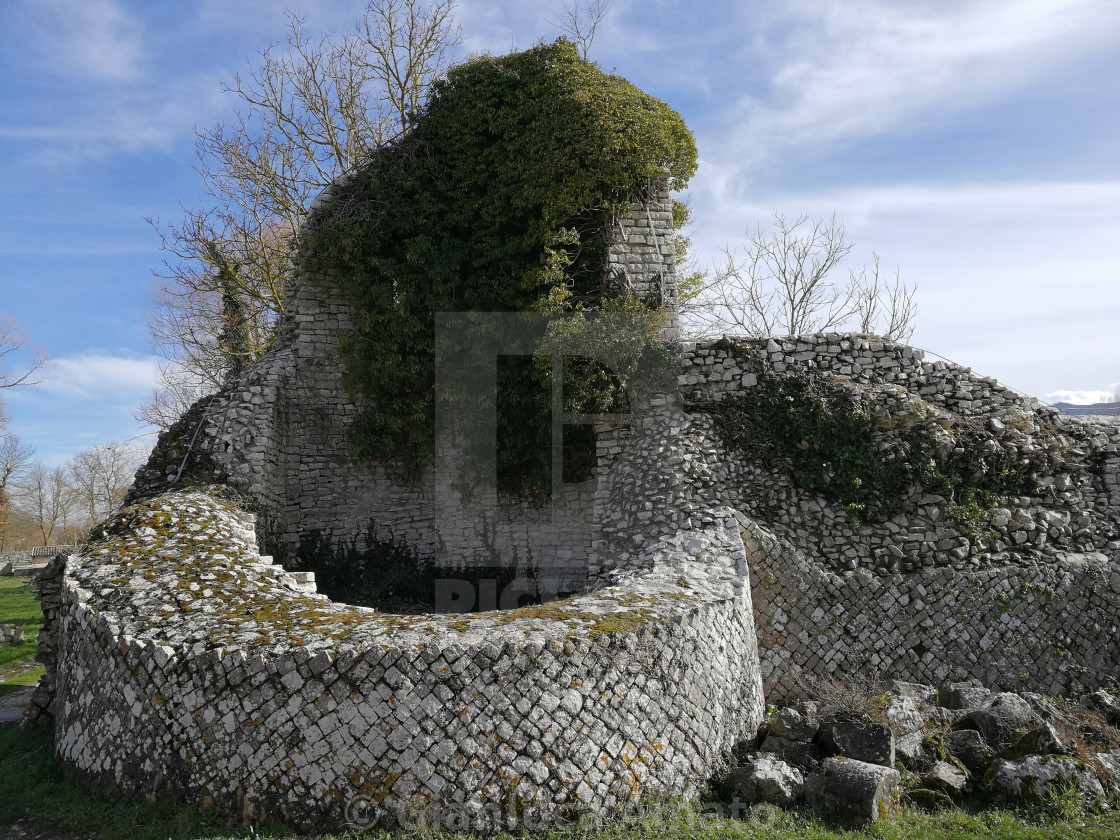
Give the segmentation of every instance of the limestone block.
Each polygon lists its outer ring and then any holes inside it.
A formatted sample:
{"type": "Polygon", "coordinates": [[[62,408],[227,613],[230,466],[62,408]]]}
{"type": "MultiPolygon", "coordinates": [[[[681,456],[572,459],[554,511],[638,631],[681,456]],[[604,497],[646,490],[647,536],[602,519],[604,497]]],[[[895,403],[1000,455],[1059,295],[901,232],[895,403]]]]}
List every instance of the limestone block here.
{"type": "Polygon", "coordinates": [[[893,733],[888,725],[876,722],[867,715],[844,711],[831,713],[822,719],[819,736],[821,743],[834,754],[859,761],[893,767],[895,760],[895,741],[893,733]]]}
{"type": "Polygon", "coordinates": [[[1012,761],[1024,758],[1028,755],[1061,755],[1068,754],[1069,749],[1059,734],[1050,723],[1046,723],[1041,726],[1026,733],[1014,745],[1003,751],[1001,757],[1012,761]]]}
{"type": "Polygon", "coordinates": [[[926,748],[924,744],[925,735],[921,732],[914,732],[897,738],[895,743],[896,751],[896,760],[902,763],[905,768],[913,772],[921,772],[929,768],[933,762],[933,756],[926,748]]]}
{"type": "Polygon", "coordinates": [[[732,795],[735,800],[748,804],[767,802],[787,808],[800,800],[804,792],[804,778],[801,771],[772,756],[761,756],[734,770],[732,776],[732,795]]]}
{"type": "Polygon", "coordinates": [[[925,726],[925,718],[911,698],[905,697],[892,697],[884,713],[887,718],[889,725],[896,735],[900,736],[920,731],[925,726]]]}
{"type": "Polygon", "coordinates": [[[819,722],[812,716],[803,714],[795,708],[787,707],[779,710],[776,714],[768,732],[769,736],[784,738],[793,741],[806,742],[812,740],[819,728],[819,722]]]}
{"type": "Polygon", "coordinates": [[[972,775],[979,777],[983,775],[991,765],[995,757],[995,753],[977,730],[967,729],[950,731],[945,737],[945,745],[948,752],[963,763],[972,775]]]}
{"type": "Polygon", "coordinates": [[[979,707],[988,697],[992,692],[978,684],[962,683],[951,683],[944,688],[940,695],[942,705],[949,709],[968,710],[979,707]]]}
{"type": "Polygon", "coordinates": [[[966,773],[958,767],[945,761],[937,761],[931,768],[922,774],[921,783],[924,788],[943,793],[951,797],[956,798],[963,794],[967,783],[966,773]]]}
{"type": "Polygon", "coordinates": [[[1022,697],[1009,691],[990,695],[980,706],[965,713],[956,725],[961,728],[970,727],[978,730],[992,749],[999,751],[1006,749],[1018,741],[1021,733],[1025,730],[1032,730],[1041,726],[1043,722],[1040,717],[1022,697]]]}
{"type": "Polygon", "coordinates": [[[1028,756],[1020,761],[996,760],[983,779],[983,787],[990,795],[1004,801],[1033,800],[1045,797],[1056,780],[1062,780],[1073,785],[1085,796],[1095,800],[1104,796],[1104,790],[1091,766],[1072,758],[1053,756],[1028,756]]]}
{"type": "Polygon", "coordinates": [[[848,758],[829,758],[824,761],[818,771],[807,778],[805,785],[805,798],[809,805],[828,818],[849,826],[856,827],[887,818],[898,806],[901,775],[897,770],[848,758]]]}
{"type": "Polygon", "coordinates": [[[759,748],[760,752],[773,754],[781,757],[785,761],[805,771],[810,771],[816,768],[826,756],[825,748],[812,741],[795,741],[782,737],[769,734],[763,741],[759,748]]]}

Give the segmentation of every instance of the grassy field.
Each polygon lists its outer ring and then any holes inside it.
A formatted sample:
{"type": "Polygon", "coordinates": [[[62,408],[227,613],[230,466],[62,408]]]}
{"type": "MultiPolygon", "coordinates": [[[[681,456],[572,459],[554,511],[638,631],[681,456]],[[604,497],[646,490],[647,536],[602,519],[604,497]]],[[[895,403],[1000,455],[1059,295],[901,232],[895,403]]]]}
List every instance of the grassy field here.
{"type": "Polygon", "coordinates": [[[18,625],[24,629],[24,641],[16,645],[0,647],[0,691],[6,685],[35,685],[43,671],[34,661],[38,631],[43,623],[43,617],[30,582],[30,577],[2,577],[0,581],[0,623],[18,625]]]}
{"type": "MultiPolygon", "coordinates": [[[[864,837],[885,840],[964,840],[968,838],[999,838],[1003,840],[1068,840],[1072,838],[1114,839],[1120,835],[1120,815],[1115,811],[1087,812],[1076,799],[1053,799],[1030,811],[950,809],[930,814],[906,808],[889,820],[856,832],[833,828],[806,811],[785,812],[766,806],[748,812],[740,819],[709,819],[693,806],[652,808],[623,822],[586,821],[539,835],[545,840],[714,840],[718,838],[752,840],[834,840],[864,837]]],[[[0,827],[30,818],[36,827],[113,840],[260,840],[298,837],[296,833],[279,823],[237,828],[208,812],[171,804],[131,804],[89,795],[67,777],[51,755],[51,733],[42,729],[26,731],[13,724],[0,726],[0,827]]],[[[465,836],[415,829],[409,832],[355,832],[316,836],[310,840],[333,840],[414,836],[445,838],[465,836]]]]}

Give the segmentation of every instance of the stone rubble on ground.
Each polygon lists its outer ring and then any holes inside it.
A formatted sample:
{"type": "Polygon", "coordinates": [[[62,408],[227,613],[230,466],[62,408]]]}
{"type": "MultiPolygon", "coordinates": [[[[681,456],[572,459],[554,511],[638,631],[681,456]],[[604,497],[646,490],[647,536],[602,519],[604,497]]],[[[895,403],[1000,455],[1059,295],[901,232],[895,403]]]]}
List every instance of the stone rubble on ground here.
{"type": "Polygon", "coordinates": [[[1096,708],[1110,707],[1116,697],[1104,691],[1085,696],[1079,703],[1060,702],[1035,694],[1030,699],[1012,692],[973,692],[968,684],[951,684],[940,688],[893,681],[885,684],[885,693],[871,699],[852,693],[849,704],[871,703],[879,722],[869,713],[828,701],[822,705],[820,729],[803,725],[802,709],[819,703],[806,701],[774,711],[768,726],[738,754],[745,757],[731,772],[732,790],[744,803],[763,801],[789,808],[799,800],[788,793],[795,788],[755,782],[789,773],[788,745],[794,736],[806,739],[799,754],[803,758],[812,745],[820,758],[797,765],[804,782],[805,801],[827,817],[855,825],[884,818],[902,801],[939,808],[975,794],[1006,804],[1027,804],[1069,787],[1091,802],[1100,801],[1108,789],[1120,794],[1120,734],[1093,717],[1096,708]],[[922,719],[916,732],[909,714],[890,720],[889,709],[910,704],[922,719]],[[948,721],[938,713],[946,702],[958,707],[970,696],[973,704],[952,712],[948,721]],[[1062,728],[1089,743],[1096,737],[1096,747],[1076,746],[1062,728]],[[1048,722],[1041,722],[1031,704],[1047,709],[1048,722]],[[883,736],[891,742],[889,749],[880,742],[883,736]]]}
{"type": "Polygon", "coordinates": [[[24,635],[23,628],[17,625],[7,624],[0,624],[0,647],[13,645],[23,641],[24,635]]]}

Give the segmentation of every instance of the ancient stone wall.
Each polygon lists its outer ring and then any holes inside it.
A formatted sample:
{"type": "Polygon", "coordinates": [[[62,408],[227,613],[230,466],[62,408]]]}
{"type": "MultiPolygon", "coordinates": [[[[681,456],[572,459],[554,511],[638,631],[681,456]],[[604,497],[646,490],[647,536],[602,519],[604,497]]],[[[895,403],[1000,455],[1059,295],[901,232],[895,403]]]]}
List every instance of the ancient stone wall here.
{"type": "Polygon", "coordinates": [[[1004,449],[1032,459],[1039,485],[1034,495],[1009,498],[986,525],[987,537],[978,541],[948,515],[946,499],[918,492],[904,512],[878,525],[856,524],[840,503],[797,489],[785,472],[768,469],[726,445],[706,412],[693,413],[671,457],[692,479],[687,504],[706,505],[711,498],[735,507],[751,548],[751,570],[763,671],[769,700],[797,693],[800,676],[841,678],[855,668],[931,684],[974,677],[987,685],[1071,694],[1099,688],[1120,672],[1120,648],[1114,643],[1120,622],[1120,424],[1110,418],[1072,418],[952,363],[925,360],[921,351],[868,337],[830,334],[784,339],[737,340],[687,347],[680,382],[689,405],[698,406],[756,387],[761,376],[801,369],[844,381],[866,405],[877,406],[883,426],[929,418],[948,428],[965,422],[983,430],[1004,449]]]}
{"type": "Polygon", "coordinates": [[[459,615],[399,616],[327,601],[257,555],[249,517],[219,491],[169,492],[126,509],[43,584],[56,604],[42,638],[49,641],[51,699],[38,701],[54,715],[58,754],[65,765],[94,789],[132,797],[173,796],[243,818],[278,816],[305,828],[396,822],[418,813],[448,828],[536,827],[582,811],[607,812],[652,796],[693,793],[736,741],[755,732],[764,711],[743,544],[730,511],[711,510],[710,527],[632,546],[646,558],[645,569],[581,597],[512,611],[459,615]]]}
{"type": "MultiPolygon", "coordinates": [[[[585,583],[595,526],[595,480],[566,485],[551,505],[542,506],[484,491],[466,501],[451,487],[449,474],[430,469],[414,479],[405,481],[384,465],[353,456],[348,433],[358,408],[344,385],[344,365],[338,354],[339,341],[354,321],[355,309],[328,275],[305,270],[288,297],[280,337],[274,349],[203,406],[206,413],[191,458],[212,461],[214,476],[253,498],[261,508],[262,530],[272,549],[290,566],[298,565],[300,537],[316,532],[342,543],[365,544],[367,532],[409,548],[448,567],[505,566],[534,579],[543,590],[578,592],[585,583]]],[[[651,183],[649,196],[611,226],[605,284],[650,300],[667,301],[673,313],[666,335],[676,335],[672,206],[665,181],[651,183]]],[[[162,443],[148,467],[140,472],[128,502],[173,486],[168,481],[180,462],[161,460],[162,443]]],[[[330,190],[318,201],[330,201],[330,190]]]]}
{"type": "Polygon", "coordinates": [[[677,296],[675,229],[673,223],[673,205],[666,180],[650,182],[644,201],[635,203],[626,217],[614,220],[610,230],[604,286],[605,293],[614,296],[632,293],[653,306],[664,306],[668,316],[662,335],[669,341],[679,341],[680,329],[677,296]]]}
{"type": "MultiPolygon", "coordinates": [[[[579,598],[502,612],[402,617],[329,602],[260,557],[240,503],[202,492],[163,492],[125,511],[42,587],[53,604],[42,641],[49,668],[36,702],[56,718],[59,756],[93,787],[138,796],[167,794],[234,813],[279,815],[305,826],[333,826],[421,808],[496,828],[488,813],[530,824],[582,809],[603,812],[651,794],[689,792],[737,739],[754,732],[767,701],[803,692],[801,681],[869,672],[931,684],[974,677],[989,686],[1074,694],[1101,687],[1120,672],[1120,572],[1117,568],[1120,423],[1066,417],[951,363],[925,361],[920,351],[861,336],[821,335],[785,340],[723,341],[685,347],[679,394],[656,395],[628,425],[601,427],[592,508],[594,528],[581,535],[589,587],[579,598]],[[722,399],[797,367],[844,382],[855,404],[868,407],[886,435],[906,423],[930,422],[947,431],[965,423],[1036,467],[1037,493],[1005,500],[982,540],[946,514],[948,501],[916,491],[900,514],[880,524],[856,524],[839,503],[796,488],[784,472],[760,465],[723,439],[713,415],[722,399]]],[[[283,393],[250,387],[262,406],[217,402],[213,457],[244,465],[242,487],[276,472],[292,483],[299,449],[269,448],[285,427],[283,393]],[[235,461],[236,445],[264,455],[235,461]]],[[[257,497],[299,500],[288,482],[257,497]]],[[[308,475],[303,493],[322,485],[308,475]]]]}

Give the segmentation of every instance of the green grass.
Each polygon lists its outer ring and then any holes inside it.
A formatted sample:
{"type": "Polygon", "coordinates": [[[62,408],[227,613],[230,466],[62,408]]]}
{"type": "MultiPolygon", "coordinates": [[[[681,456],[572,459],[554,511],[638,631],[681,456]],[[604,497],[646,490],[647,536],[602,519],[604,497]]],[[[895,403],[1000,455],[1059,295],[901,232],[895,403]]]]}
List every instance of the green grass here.
{"type": "MultiPolygon", "coordinates": [[[[1120,836],[1120,816],[1114,811],[1088,813],[1066,801],[1048,803],[1032,811],[949,809],[930,814],[906,808],[888,820],[863,830],[847,831],[832,827],[804,809],[785,812],[767,805],[745,813],[739,818],[708,819],[695,806],[649,808],[621,822],[591,820],[541,834],[542,840],[779,840],[839,840],[843,838],[877,838],[881,840],[965,840],[970,837],[1009,840],[1068,840],[1072,838],[1110,839],[1120,836]]],[[[209,812],[171,803],[135,804],[89,795],[65,774],[51,754],[51,733],[46,729],[24,730],[14,724],[0,726],[0,828],[28,816],[42,826],[85,835],[92,833],[103,840],[280,840],[300,836],[282,824],[235,826],[209,812]]],[[[428,831],[398,832],[316,834],[308,840],[355,840],[359,838],[403,838],[413,836],[446,839],[465,836],[428,831]]]]}
{"type": "Polygon", "coordinates": [[[0,647],[0,684],[35,685],[43,669],[34,665],[34,659],[38,632],[43,623],[43,617],[30,582],[31,578],[19,577],[2,577],[0,581],[0,623],[21,626],[24,631],[24,641],[15,645],[0,647]]]}

